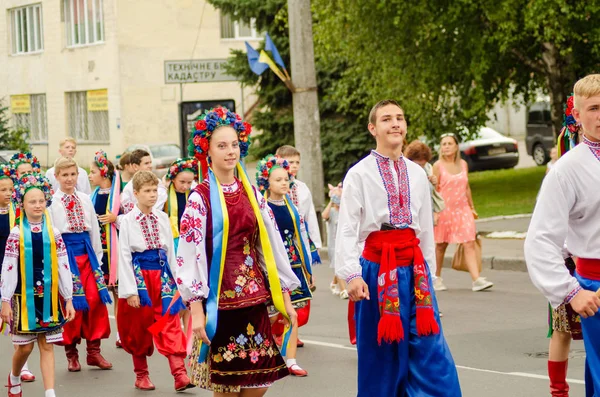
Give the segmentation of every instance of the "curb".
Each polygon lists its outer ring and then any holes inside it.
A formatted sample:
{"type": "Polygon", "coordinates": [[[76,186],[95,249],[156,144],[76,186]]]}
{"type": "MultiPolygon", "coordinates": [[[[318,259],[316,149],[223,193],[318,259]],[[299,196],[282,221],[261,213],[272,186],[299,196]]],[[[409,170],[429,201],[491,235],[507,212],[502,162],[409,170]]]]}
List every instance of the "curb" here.
{"type": "MultiPolygon", "coordinates": [[[[491,256],[482,256],[482,269],[488,269],[506,271],[512,271],[527,272],[527,267],[524,258],[513,257],[491,256]]],[[[453,256],[446,255],[444,261],[443,267],[451,268],[453,256]]]]}
{"type": "Polygon", "coordinates": [[[533,215],[530,212],[529,214],[525,214],[505,215],[497,216],[485,218],[482,218],[475,220],[475,223],[482,223],[500,220],[513,219],[520,219],[530,217],[533,215]]]}

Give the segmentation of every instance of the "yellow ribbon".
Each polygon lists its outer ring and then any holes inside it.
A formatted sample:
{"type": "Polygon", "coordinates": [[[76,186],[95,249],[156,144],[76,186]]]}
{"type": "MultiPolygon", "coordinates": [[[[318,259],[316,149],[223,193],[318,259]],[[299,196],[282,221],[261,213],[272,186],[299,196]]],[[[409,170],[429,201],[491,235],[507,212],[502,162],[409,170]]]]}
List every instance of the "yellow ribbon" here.
{"type": "MultiPolygon", "coordinates": [[[[179,238],[178,215],[178,204],[176,192],[172,182],[169,188],[169,194],[167,202],[165,206],[164,210],[169,216],[170,223],[174,239],[179,238]]],[[[186,200],[189,195],[189,191],[186,191],[186,200]]]]}

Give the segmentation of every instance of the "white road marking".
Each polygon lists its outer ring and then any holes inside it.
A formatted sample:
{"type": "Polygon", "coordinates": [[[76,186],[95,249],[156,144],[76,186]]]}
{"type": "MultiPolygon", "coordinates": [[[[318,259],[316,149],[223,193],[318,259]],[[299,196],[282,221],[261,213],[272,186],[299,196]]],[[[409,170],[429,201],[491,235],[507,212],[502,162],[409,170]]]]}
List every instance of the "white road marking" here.
{"type": "MultiPolygon", "coordinates": [[[[520,372],[505,372],[483,369],[457,365],[455,366],[459,369],[481,372],[501,375],[510,376],[522,377],[534,379],[549,380],[548,376],[543,375],[520,372]]],[[[356,351],[356,347],[347,346],[340,344],[331,343],[309,340],[303,338],[302,341],[307,344],[346,350],[356,351]]],[[[567,379],[568,382],[575,384],[585,384],[584,380],[572,379],[567,379]]]]}

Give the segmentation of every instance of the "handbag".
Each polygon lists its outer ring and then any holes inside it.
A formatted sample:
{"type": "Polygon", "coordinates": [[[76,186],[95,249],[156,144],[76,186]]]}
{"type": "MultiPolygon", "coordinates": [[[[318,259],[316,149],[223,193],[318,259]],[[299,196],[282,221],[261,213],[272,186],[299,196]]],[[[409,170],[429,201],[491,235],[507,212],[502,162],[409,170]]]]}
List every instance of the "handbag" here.
{"type": "MultiPolygon", "coordinates": [[[[464,260],[464,248],[463,244],[458,244],[456,251],[452,260],[452,268],[459,271],[469,272],[465,261],[464,260]]],[[[481,238],[477,234],[475,242],[475,250],[479,272],[483,271],[482,270],[482,255],[481,238]]]]}

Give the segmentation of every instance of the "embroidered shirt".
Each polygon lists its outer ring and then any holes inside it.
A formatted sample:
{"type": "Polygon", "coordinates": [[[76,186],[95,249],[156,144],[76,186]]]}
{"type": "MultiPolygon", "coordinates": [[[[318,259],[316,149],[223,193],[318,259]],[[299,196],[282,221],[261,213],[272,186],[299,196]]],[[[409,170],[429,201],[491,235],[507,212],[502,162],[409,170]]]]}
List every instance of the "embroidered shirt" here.
{"type": "Polygon", "coordinates": [[[150,249],[165,249],[169,264],[174,275],[175,273],[174,267],[176,262],[174,248],[173,236],[169,219],[165,212],[154,209],[149,215],[144,215],[136,205],[133,210],[122,217],[119,237],[119,264],[118,268],[119,284],[119,298],[126,298],[133,295],[138,295],[137,285],[132,264],[132,252],[143,252],[150,249]]]}
{"type": "MultiPolygon", "coordinates": [[[[123,214],[127,214],[134,208],[137,203],[137,199],[135,197],[133,187],[133,182],[129,181],[123,190],[120,197],[123,214]]],[[[162,183],[158,183],[158,198],[156,203],[153,208],[161,212],[162,211],[168,198],[167,189],[162,183]]]]}
{"type": "Polygon", "coordinates": [[[80,201],[75,194],[64,194],[61,199],[62,202],[66,210],[67,220],[69,230],[73,233],[81,233],[85,231],[85,215],[80,201]]]}
{"type": "Polygon", "coordinates": [[[340,206],[336,239],[335,270],[337,275],[347,280],[362,273],[359,260],[367,237],[372,232],[379,231],[383,223],[391,223],[398,227],[408,227],[414,229],[420,241],[420,247],[429,266],[431,274],[435,274],[435,263],[431,198],[428,180],[424,170],[418,165],[403,157],[394,161],[374,151],[349,170],[344,180],[344,186],[340,206]]]}
{"type": "Polygon", "coordinates": [[[543,181],[530,224],[524,246],[525,258],[530,276],[534,284],[544,295],[554,307],[559,306],[575,290],[579,288],[579,284],[564,265],[562,251],[566,239],[566,245],[573,256],[585,258],[600,259],[600,229],[597,224],[600,217],[600,196],[594,192],[600,184],[600,162],[596,156],[595,150],[599,145],[580,144],[569,151],[557,161],[543,181]]]}

